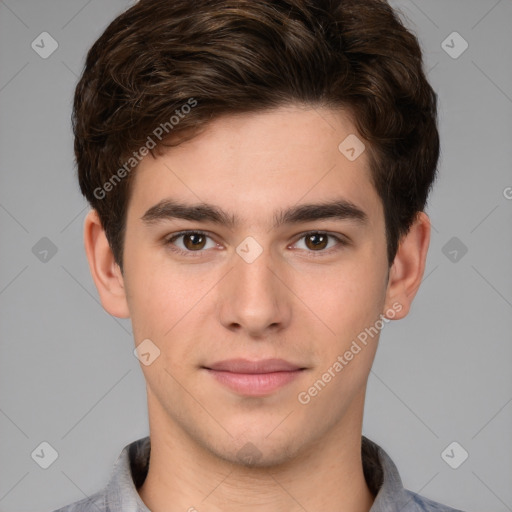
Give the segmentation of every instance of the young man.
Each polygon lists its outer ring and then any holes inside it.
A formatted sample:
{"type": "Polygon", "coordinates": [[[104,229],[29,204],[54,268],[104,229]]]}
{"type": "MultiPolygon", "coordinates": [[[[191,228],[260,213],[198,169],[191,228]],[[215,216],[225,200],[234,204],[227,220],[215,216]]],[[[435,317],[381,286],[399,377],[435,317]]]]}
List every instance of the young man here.
{"type": "Polygon", "coordinates": [[[231,0],[142,0],[114,20],[91,49],[74,100],[75,150],[81,189],[93,208],[85,220],[85,245],[91,272],[105,310],[116,317],[131,318],[137,352],[147,384],[150,436],[125,447],[104,490],[61,511],[305,511],[333,510],[347,512],[454,511],[403,488],[396,466],[384,450],[362,435],[365,390],[382,326],[407,315],[423,275],[430,234],[429,218],[423,211],[435,176],[439,151],[435,94],[423,75],[420,45],[385,1],[231,0]]]}

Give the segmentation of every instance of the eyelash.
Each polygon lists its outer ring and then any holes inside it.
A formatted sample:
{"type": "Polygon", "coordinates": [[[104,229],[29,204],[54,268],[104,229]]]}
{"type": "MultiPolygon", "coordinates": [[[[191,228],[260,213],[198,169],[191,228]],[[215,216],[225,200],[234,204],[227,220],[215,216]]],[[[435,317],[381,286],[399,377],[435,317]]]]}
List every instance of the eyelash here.
{"type": "MultiPolygon", "coordinates": [[[[177,239],[185,235],[196,234],[201,235],[211,239],[210,235],[203,231],[199,230],[189,230],[187,231],[182,231],[174,234],[166,239],[164,243],[172,252],[189,257],[200,257],[204,254],[205,250],[191,251],[185,251],[172,244],[177,239]]],[[[314,230],[302,233],[294,244],[300,240],[310,235],[316,234],[321,235],[325,235],[337,241],[338,245],[329,249],[316,251],[308,250],[309,256],[312,257],[319,257],[330,254],[335,251],[339,250],[344,247],[349,245],[349,242],[345,239],[327,232],[314,230]]]]}

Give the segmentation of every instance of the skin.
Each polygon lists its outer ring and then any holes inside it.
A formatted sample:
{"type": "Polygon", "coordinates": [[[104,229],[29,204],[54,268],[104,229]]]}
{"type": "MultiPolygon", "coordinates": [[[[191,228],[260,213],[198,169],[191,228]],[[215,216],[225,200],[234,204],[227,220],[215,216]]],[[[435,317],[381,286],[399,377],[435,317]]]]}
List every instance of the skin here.
{"type": "Polygon", "coordinates": [[[378,343],[377,335],[306,405],[296,399],[301,391],[307,391],[350,346],[356,336],[392,310],[394,321],[406,316],[422,279],[430,237],[430,222],[422,211],[403,240],[392,266],[388,269],[383,206],[371,182],[366,151],[351,162],[338,150],[339,143],[356,130],[347,111],[291,105],[269,111],[217,118],[198,136],[155,158],[148,154],[137,167],[127,214],[123,274],[115,262],[95,210],[85,220],[85,245],[91,272],[104,308],[115,317],[131,317],[136,346],[148,337],[161,352],[149,366],[141,365],[146,381],[152,451],[148,475],[138,494],[153,512],[195,510],[222,511],[277,511],[320,510],[369,511],[374,499],[364,480],[360,450],[365,391],[378,343]],[[264,397],[243,396],[223,386],[201,367],[217,361],[238,357],[249,359],[281,358],[306,368],[294,381],[264,397]],[[364,225],[352,219],[326,219],[272,228],[274,210],[342,197],[366,211],[369,221],[364,225]],[[208,222],[173,219],[147,224],[141,218],[149,208],[167,197],[189,204],[205,201],[241,218],[234,228],[208,222]],[[208,232],[209,239],[199,252],[182,237],[174,241],[174,246],[190,253],[175,254],[166,242],[174,232],[197,229],[208,232]],[[315,229],[350,240],[344,247],[334,239],[320,249],[306,242],[304,234],[315,229]],[[235,250],[250,235],[263,249],[259,257],[249,264],[235,250]],[[237,452],[249,442],[259,451],[257,460],[243,462],[237,452]]]}

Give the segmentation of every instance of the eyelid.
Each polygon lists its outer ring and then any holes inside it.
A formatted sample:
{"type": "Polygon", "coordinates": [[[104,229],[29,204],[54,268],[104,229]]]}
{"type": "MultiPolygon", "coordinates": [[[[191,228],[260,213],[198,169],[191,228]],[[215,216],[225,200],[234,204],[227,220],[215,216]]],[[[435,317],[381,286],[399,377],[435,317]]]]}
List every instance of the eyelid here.
{"type": "Polygon", "coordinates": [[[294,245],[306,236],[315,234],[324,235],[334,239],[337,241],[337,245],[328,249],[316,251],[311,250],[307,251],[308,255],[317,256],[327,255],[344,247],[350,245],[350,240],[345,236],[339,233],[332,233],[328,231],[322,230],[311,230],[298,234],[296,240],[292,245],[294,245]]]}
{"type": "Polygon", "coordinates": [[[173,242],[177,239],[183,236],[191,234],[198,234],[206,237],[218,244],[208,232],[198,229],[184,230],[174,233],[169,236],[165,237],[164,241],[164,245],[169,247],[172,251],[183,255],[196,257],[202,255],[205,251],[204,249],[193,251],[180,249],[179,247],[174,246],[173,242]]]}

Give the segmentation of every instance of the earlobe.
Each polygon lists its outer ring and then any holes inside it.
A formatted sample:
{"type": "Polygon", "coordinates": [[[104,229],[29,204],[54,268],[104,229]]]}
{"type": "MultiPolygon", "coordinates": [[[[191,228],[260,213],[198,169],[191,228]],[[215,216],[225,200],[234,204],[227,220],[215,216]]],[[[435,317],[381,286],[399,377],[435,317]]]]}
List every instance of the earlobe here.
{"type": "Polygon", "coordinates": [[[121,318],[127,318],[130,316],[126,296],[126,292],[123,277],[118,264],[116,263],[97,212],[94,208],[87,215],[84,222],[84,244],[91,274],[94,281],[100,297],[101,303],[105,310],[112,315],[121,318]]]}
{"type": "Polygon", "coordinates": [[[430,220],[424,212],[419,212],[409,231],[401,240],[390,272],[386,296],[385,311],[392,309],[396,313],[392,318],[397,319],[404,318],[409,312],[413,300],[419,288],[423,277],[428,249],[430,241],[430,220]]]}

